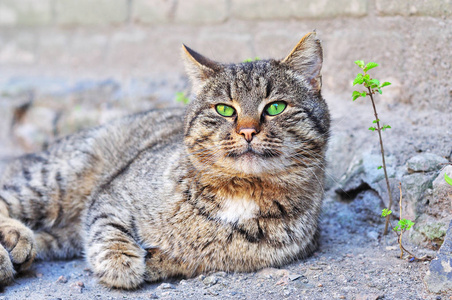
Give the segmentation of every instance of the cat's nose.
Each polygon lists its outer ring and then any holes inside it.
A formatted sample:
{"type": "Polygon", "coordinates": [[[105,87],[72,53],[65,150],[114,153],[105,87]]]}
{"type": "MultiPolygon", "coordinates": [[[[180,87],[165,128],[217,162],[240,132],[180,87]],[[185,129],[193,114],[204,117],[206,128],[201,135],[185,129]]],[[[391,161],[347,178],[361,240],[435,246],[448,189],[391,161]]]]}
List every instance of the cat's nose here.
{"type": "Polygon", "coordinates": [[[257,132],[256,129],[252,128],[244,128],[239,131],[239,134],[244,136],[245,139],[248,143],[252,141],[254,135],[258,133],[257,132]]]}

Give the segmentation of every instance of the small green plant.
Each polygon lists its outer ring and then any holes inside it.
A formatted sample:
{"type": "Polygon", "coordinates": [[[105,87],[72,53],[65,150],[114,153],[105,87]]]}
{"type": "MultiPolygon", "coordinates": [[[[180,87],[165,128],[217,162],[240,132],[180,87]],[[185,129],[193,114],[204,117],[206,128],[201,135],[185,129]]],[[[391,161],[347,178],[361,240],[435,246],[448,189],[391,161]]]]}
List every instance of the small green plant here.
{"type": "Polygon", "coordinates": [[[450,178],[445,172],[444,176],[445,180],[448,184],[452,186],[452,178],[450,178]]]}
{"type": "Polygon", "coordinates": [[[188,104],[190,100],[189,99],[184,92],[177,92],[176,95],[176,100],[177,102],[181,102],[185,104],[188,104]]]}
{"type": "Polygon", "coordinates": [[[362,60],[358,60],[354,62],[363,70],[363,73],[358,73],[353,82],[353,86],[362,84],[365,89],[364,91],[353,91],[352,96],[353,101],[354,101],[361,97],[365,97],[369,96],[370,98],[374,113],[375,119],[373,122],[374,126],[369,127],[369,131],[377,132],[379,137],[382,160],[382,166],[379,166],[378,169],[383,169],[385,177],[389,199],[388,206],[385,216],[386,219],[384,233],[386,235],[388,231],[390,217],[390,213],[387,213],[390,209],[392,205],[392,196],[386,166],[383,141],[381,132],[391,128],[390,124],[381,126],[374,99],[374,95],[377,93],[382,94],[382,88],[392,84],[389,82],[380,83],[379,79],[371,78],[368,71],[378,66],[378,64],[374,62],[370,62],[366,64],[362,60]]]}
{"type": "Polygon", "coordinates": [[[260,58],[256,56],[253,60],[253,58],[248,58],[243,61],[245,63],[249,62],[258,61],[260,60],[260,58]]]}
{"type": "MultiPolygon", "coordinates": [[[[397,239],[401,253],[400,254],[400,258],[403,259],[405,252],[409,254],[408,259],[410,261],[428,261],[433,258],[429,256],[424,256],[419,258],[417,257],[405,248],[402,242],[403,234],[407,231],[411,229],[414,224],[411,220],[402,218],[402,192],[401,183],[399,183],[400,198],[399,199],[399,209],[400,217],[396,227],[392,227],[393,232],[397,235],[398,239],[397,239]]],[[[388,217],[392,212],[391,210],[384,208],[381,215],[383,217],[388,217]]]]}

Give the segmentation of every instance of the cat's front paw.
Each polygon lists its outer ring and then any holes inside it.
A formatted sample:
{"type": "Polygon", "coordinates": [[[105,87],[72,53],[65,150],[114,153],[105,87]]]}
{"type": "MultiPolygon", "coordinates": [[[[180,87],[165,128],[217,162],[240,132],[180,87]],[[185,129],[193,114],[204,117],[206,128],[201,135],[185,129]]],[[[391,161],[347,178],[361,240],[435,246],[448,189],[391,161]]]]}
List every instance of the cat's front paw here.
{"type": "Polygon", "coordinates": [[[0,287],[8,284],[13,280],[14,274],[15,273],[13,265],[9,257],[8,253],[4,247],[0,245],[0,287]]]}
{"type": "MultiPolygon", "coordinates": [[[[12,264],[15,271],[19,272],[28,269],[36,256],[34,234],[31,229],[30,229],[17,220],[6,218],[1,220],[0,221],[0,243],[2,247],[0,251],[0,273],[6,274],[2,277],[7,277],[10,272],[9,269],[9,264],[12,264]],[[6,258],[4,254],[5,250],[7,253],[6,258]]],[[[2,276],[0,275],[0,281],[2,276]]]]}
{"type": "Polygon", "coordinates": [[[134,289],[143,283],[145,271],[145,251],[133,244],[121,243],[114,243],[100,246],[97,250],[93,247],[89,248],[88,259],[92,265],[92,269],[94,273],[99,279],[99,281],[109,287],[127,289],[134,289]]]}

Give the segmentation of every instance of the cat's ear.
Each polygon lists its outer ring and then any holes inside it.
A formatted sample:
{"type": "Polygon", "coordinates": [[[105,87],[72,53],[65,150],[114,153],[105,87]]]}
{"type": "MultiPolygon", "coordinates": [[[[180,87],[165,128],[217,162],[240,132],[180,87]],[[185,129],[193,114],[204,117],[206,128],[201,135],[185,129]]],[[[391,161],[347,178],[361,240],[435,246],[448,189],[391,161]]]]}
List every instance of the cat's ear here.
{"type": "Polygon", "coordinates": [[[195,93],[199,91],[199,90],[208,78],[214,75],[217,71],[221,70],[222,66],[218,63],[211,60],[205,57],[186,46],[182,44],[183,56],[184,62],[187,74],[192,82],[195,93]]]}
{"type": "Polygon", "coordinates": [[[281,61],[285,64],[305,78],[315,91],[320,91],[322,83],[321,80],[321,70],[323,59],[323,53],[321,43],[317,37],[315,32],[312,32],[305,35],[299,42],[286,58],[281,61]]]}

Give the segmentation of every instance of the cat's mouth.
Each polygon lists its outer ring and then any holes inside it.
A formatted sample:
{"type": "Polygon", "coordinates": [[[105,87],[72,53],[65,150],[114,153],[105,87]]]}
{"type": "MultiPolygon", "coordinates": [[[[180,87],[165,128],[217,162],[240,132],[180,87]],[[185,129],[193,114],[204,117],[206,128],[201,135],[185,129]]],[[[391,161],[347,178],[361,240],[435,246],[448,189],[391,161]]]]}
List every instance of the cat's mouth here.
{"type": "Polygon", "coordinates": [[[280,156],[281,152],[276,150],[270,149],[265,149],[261,150],[261,151],[257,150],[250,145],[249,145],[245,148],[247,149],[239,150],[234,150],[230,151],[227,155],[227,157],[233,158],[248,157],[253,157],[255,156],[265,158],[272,158],[280,156]]]}

